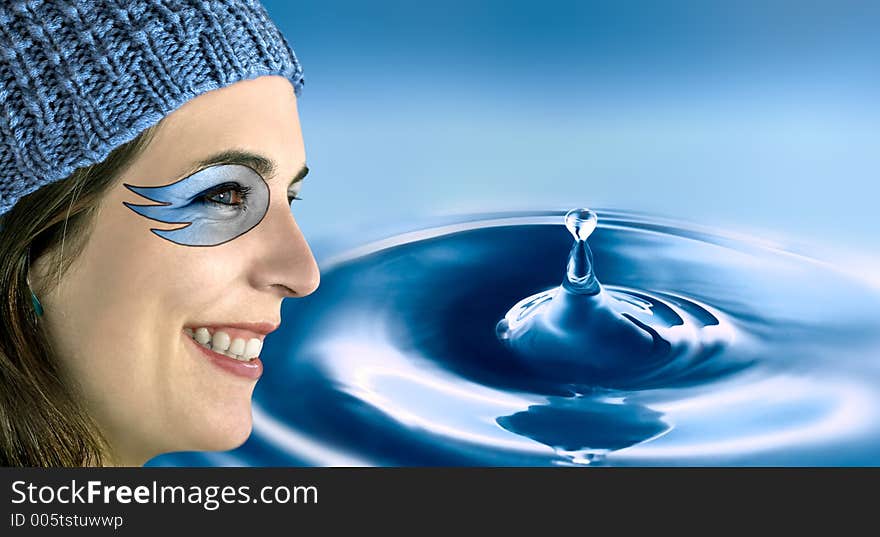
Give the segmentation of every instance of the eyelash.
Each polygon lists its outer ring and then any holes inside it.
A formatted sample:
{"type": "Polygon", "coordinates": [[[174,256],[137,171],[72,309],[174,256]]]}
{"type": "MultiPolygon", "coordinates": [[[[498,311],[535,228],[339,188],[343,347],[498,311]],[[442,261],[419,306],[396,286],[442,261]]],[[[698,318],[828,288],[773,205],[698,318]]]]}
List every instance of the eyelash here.
{"type": "Polygon", "coordinates": [[[245,186],[235,183],[228,183],[221,185],[202,195],[200,199],[209,204],[223,208],[232,207],[240,208],[242,210],[246,210],[246,203],[250,187],[245,186]],[[239,203],[225,203],[210,198],[230,191],[238,193],[243,200],[239,203]]]}
{"type": "MultiPolygon", "coordinates": [[[[248,193],[251,188],[235,183],[229,183],[221,185],[202,195],[200,199],[205,202],[215,206],[226,207],[241,207],[242,210],[246,210],[246,204],[248,193]],[[233,191],[239,194],[242,198],[242,202],[234,204],[221,202],[210,198],[225,192],[233,191]]],[[[304,199],[297,195],[292,196],[288,196],[288,205],[295,201],[304,199]]]]}

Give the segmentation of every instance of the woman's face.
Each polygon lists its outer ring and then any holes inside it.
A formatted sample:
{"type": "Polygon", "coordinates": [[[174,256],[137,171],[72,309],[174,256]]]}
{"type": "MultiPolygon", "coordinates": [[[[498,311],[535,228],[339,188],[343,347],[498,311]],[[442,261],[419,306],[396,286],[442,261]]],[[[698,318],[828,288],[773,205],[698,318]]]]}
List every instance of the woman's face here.
{"type": "MultiPolygon", "coordinates": [[[[297,202],[288,202],[298,189],[307,163],[292,84],[282,77],[264,76],[197,96],[165,118],[152,141],[102,201],[86,246],[54,291],[41,298],[46,312],[43,318],[67,376],[80,387],[87,406],[110,443],[116,463],[135,465],[159,453],[182,450],[219,450],[235,448],[249,436],[251,428],[251,394],[263,367],[257,355],[264,337],[279,325],[282,298],[310,295],[319,284],[319,270],[294,217],[297,202]],[[265,160],[243,159],[248,152],[265,160]]],[[[50,267],[40,267],[40,273],[53,274],[50,267]]]]}

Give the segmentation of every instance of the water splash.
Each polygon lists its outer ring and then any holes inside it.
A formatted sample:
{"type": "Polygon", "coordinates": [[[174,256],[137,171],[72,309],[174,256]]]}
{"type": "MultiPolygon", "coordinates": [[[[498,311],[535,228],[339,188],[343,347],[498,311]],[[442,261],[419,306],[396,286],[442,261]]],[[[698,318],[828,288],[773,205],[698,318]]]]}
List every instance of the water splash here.
{"type": "Polygon", "coordinates": [[[534,374],[567,382],[595,385],[633,385],[650,378],[665,365],[664,376],[669,377],[670,362],[680,362],[678,368],[684,371],[688,362],[698,361],[707,353],[714,353],[727,343],[723,336],[731,331],[722,326],[724,317],[692,299],[621,287],[604,288],[596,277],[592,252],[586,240],[598,225],[598,215],[587,209],[573,209],[564,216],[564,223],[574,239],[561,285],[528,297],[516,303],[496,326],[496,335],[530,366],[534,374]]]}

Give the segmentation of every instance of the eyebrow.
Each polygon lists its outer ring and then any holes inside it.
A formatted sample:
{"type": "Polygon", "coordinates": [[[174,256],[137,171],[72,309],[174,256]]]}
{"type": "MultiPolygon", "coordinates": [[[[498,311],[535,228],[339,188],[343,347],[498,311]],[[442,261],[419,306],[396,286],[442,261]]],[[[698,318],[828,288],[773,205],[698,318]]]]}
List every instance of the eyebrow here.
{"type": "MultiPolygon", "coordinates": [[[[193,167],[197,171],[214,165],[225,164],[236,164],[248,166],[257,172],[264,178],[276,176],[277,168],[276,163],[271,159],[259,154],[244,150],[236,149],[230,149],[215,154],[197,162],[193,167]]],[[[309,168],[304,165],[294,176],[288,185],[288,189],[295,184],[304,179],[309,172],[309,168]]]]}

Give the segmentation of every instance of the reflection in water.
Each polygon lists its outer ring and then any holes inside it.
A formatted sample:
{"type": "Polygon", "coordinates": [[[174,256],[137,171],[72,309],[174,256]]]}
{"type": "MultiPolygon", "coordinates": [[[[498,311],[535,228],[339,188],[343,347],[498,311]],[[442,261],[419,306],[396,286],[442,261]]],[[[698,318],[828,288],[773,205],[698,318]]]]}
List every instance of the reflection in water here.
{"type": "Polygon", "coordinates": [[[525,436],[552,447],[562,453],[569,454],[574,462],[588,463],[600,460],[604,454],[637,444],[665,432],[670,428],[662,420],[662,414],[641,405],[622,402],[606,402],[598,398],[580,396],[575,398],[555,398],[549,404],[531,406],[528,410],[499,418],[498,423],[507,430],[525,436]]]}
{"type": "Polygon", "coordinates": [[[323,263],[322,285],[311,297],[285,302],[282,329],[268,337],[262,355],[267,370],[256,390],[254,434],[242,448],[223,454],[177,454],[157,458],[153,464],[320,465],[548,465],[571,464],[636,465],[880,465],[880,421],[875,411],[880,401],[880,300],[876,290],[826,264],[743,239],[703,232],[625,213],[602,212],[588,243],[599,291],[643,333],[651,334],[649,352],[619,351],[631,342],[593,332],[588,340],[562,322],[561,345],[509,336],[498,322],[530,296],[534,305],[551,304],[570,265],[572,242],[559,213],[475,220],[386,240],[323,263]],[[578,356],[578,343],[592,349],[578,356]]]}

